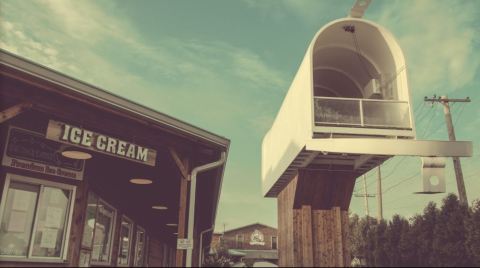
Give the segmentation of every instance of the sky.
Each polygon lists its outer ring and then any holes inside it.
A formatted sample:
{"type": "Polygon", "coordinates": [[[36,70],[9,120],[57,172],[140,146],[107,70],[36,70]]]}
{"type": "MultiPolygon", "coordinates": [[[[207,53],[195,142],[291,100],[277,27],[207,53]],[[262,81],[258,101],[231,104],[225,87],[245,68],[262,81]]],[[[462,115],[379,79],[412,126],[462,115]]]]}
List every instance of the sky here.
{"type": "MultiPolygon", "coordinates": [[[[230,229],[257,222],[277,227],[276,199],[263,198],[261,191],[260,163],[262,138],[269,129],[310,42],[317,31],[328,22],[346,16],[355,1],[323,0],[239,0],[235,1],[213,0],[194,1],[176,0],[108,1],[0,0],[0,48],[29,59],[51,68],[230,139],[231,144],[216,221],[216,230],[230,229]]],[[[474,142],[474,157],[461,160],[469,202],[480,197],[480,1],[412,0],[385,1],[373,0],[363,18],[379,23],[393,33],[403,50],[406,58],[406,67],[413,104],[418,139],[448,139],[441,105],[424,104],[423,96],[446,95],[452,98],[470,97],[473,102],[466,104],[453,104],[452,111],[458,140],[470,140],[474,142]]],[[[412,157],[394,157],[382,166],[383,201],[384,216],[388,219],[397,214],[409,217],[421,212],[429,201],[440,202],[446,195],[413,195],[421,189],[420,159],[412,157]]],[[[447,192],[457,192],[452,164],[449,159],[446,170],[447,192]]],[[[350,207],[352,213],[365,214],[364,199],[353,197],[350,207]]],[[[376,172],[369,172],[367,176],[368,191],[373,194],[376,189],[376,172]]],[[[370,213],[376,215],[376,199],[369,199],[370,213]]],[[[356,183],[355,193],[363,193],[362,183],[356,183]]]]}

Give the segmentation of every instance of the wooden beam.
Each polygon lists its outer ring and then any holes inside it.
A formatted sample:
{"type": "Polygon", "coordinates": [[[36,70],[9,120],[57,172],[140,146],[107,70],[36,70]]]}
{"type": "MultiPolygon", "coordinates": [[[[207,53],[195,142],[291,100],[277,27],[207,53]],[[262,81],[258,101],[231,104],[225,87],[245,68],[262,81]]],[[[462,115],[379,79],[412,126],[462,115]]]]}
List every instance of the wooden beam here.
{"type": "Polygon", "coordinates": [[[168,148],[171,155],[180,171],[181,175],[182,173],[183,178],[189,180],[189,177],[188,170],[182,162],[179,155],[176,150],[172,147],[169,146],[168,148]]]}
{"type": "MultiPolygon", "coordinates": [[[[182,175],[180,184],[179,203],[179,215],[177,233],[177,238],[181,239],[182,238],[186,238],[187,234],[187,226],[188,196],[189,191],[188,190],[188,184],[189,176],[187,175],[186,177],[182,175]]],[[[175,267],[181,267],[185,266],[185,250],[178,250],[177,248],[176,253],[175,267]]],[[[187,158],[183,162],[181,161],[182,166],[188,170],[189,166],[189,162],[187,158]]]]}
{"type": "Polygon", "coordinates": [[[361,167],[371,159],[375,156],[373,155],[361,155],[355,160],[354,167],[355,170],[361,167]]]}
{"type": "Polygon", "coordinates": [[[0,123],[3,123],[8,120],[14,117],[31,108],[32,106],[33,105],[29,102],[23,102],[16,105],[10,107],[5,110],[0,112],[0,123]]]}

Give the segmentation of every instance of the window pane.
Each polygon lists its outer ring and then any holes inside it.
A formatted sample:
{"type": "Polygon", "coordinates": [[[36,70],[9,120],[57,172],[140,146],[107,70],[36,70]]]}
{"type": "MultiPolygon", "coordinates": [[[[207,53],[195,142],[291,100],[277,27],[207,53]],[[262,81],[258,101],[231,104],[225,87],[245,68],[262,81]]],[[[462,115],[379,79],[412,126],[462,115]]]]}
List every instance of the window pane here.
{"type": "Polygon", "coordinates": [[[112,231],[114,224],[114,219],[115,211],[100,200],[99,204],[95,226],[95,228],[92,251],[92,261],[101,262],[109,262],[110,260],[111,237],[112,231]]]}
{"type": "Polygon", "coordinates": [[[67,213],[69,208],[70,191],[51,187],[44,187],[37,214],[37,223],[34,243],[33,246],[32,256],[45,257],[60,257],[62,252],[64,233],[65,234],[67,213]]]}
{"type": "Polygon", "coordinates": [[[314,98],[315,106],[315,119],[316,125],[326,124],[345,125],[361,125],[360,109],[360,105],[359,100],[354,100],[338,99],[330,98],[326,99],[322,98],[314,98]]]}
{"type": "Polygon", "coordinates": [[[9,256],[28,256],[28,248],[32,230],[33,221],[38,194],[40,187],[12,181],[7,192],[6,203],[0,227],[0,255],[9,256]]]}
{"type": "Polygon", "coordinates": [[[122,219],[122,221],[120,231],[119,241],[120,245],[118,257],[118,264],[121,265],[128,265],[129,263],[130,247],[132,224],[124,219],[122,219]]]}
{"type": "Polygon", "coordinates": [[[272,249],[277,249],[277,237],[272,237],[272,249]]]}
{"type": "Polygon", "coordinates": [[[371,101],[363,100],[364,121],[365,125],[370,126],[390,127],[405,128],[411,128],[410,123],[410,119],[409,106],[407,102],[391,102],[371,101]]]}
{"type": "Polygon", "coordinates": [[[93,192],[89,192],[87,205],[86,214],[84,225],[84,229],[82,241],[82,246],[84,247],[91,248],[92,246],[94,229],[96,221],[96,215],[98,198],[93,192]]]}
{"type": "Polygon", "coordinates": [[[145,232],[142,230],[137,230],[136,238],[135,257],[135,266],[140,267],[144,266],[145,252],[145,232]]]}
{"type": "Polygon", "coordinates": [[[81,250],[80,252],[79,263],[79,267],[90,267],[90,261],[91,255],[90,251],[85,250],[81,250]]]}

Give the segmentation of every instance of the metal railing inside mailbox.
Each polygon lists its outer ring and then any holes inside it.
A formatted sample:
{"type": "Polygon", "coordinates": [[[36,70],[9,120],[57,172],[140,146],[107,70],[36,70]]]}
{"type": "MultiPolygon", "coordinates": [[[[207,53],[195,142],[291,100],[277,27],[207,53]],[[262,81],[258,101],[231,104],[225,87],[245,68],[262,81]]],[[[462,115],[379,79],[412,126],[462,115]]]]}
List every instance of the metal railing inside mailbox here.
{"type": "Polygon", "coordinates": [[[408,101],[367,99],[348,98],[314,97],[315,126],[320,126],[324,125],[331,126],[354,127],[386,128],[403,129],[411,129],[411,124],[409,106],[408,101]]]}

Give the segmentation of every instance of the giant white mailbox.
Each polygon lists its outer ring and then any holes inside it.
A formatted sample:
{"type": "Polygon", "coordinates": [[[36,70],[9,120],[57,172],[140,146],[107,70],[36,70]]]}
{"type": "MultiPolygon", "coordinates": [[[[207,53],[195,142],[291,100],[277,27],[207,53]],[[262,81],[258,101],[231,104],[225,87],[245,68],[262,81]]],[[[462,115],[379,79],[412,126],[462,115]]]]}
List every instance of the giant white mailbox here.
{"type": "Polygon", "coordinates": [[[262,145],[262,172],[263,192],[266,197],[276,197],[294,176],[299,168],[334,171],[352,171],[361,175],[395,155],[405,155],[430,157],[445,156],[472,156],[472,142],[462,141],[428,141],[416,140],[414,118],[412,112],[410,91],[408,85],[405,59],[402,50],[392,34],[380,25],[360,18],[342,18],[325,25],[314,37],[307,50],[304,58],[276,117],[271,128],[264,137],[262,145]]]}

